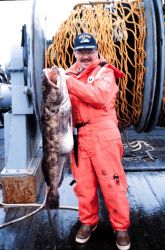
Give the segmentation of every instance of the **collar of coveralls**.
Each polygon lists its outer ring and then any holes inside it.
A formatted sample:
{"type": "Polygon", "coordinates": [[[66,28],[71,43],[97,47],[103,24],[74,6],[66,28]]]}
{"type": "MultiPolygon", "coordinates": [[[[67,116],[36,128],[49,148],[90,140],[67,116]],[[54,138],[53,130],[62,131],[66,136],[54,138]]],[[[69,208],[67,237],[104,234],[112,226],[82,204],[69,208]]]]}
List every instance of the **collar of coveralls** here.
{"type": "Polygon", "coordinates": [[[125,76],[123,72],[119,70],[114,66],[108,63],[103,59],[99,59],[94,63],[93,63],[90,65],[84,70],[80,72],[78,72],[80,67],[78,63],[76,62],[68,69],[66,70],[66,74],[70,75],[71,74],[79,75],[82,72],[86,74],[90,72],[95,68],[98,66],[98,67],[102,67],[104,66],[113,70],[116,78],[124,77],[125,76]]]}

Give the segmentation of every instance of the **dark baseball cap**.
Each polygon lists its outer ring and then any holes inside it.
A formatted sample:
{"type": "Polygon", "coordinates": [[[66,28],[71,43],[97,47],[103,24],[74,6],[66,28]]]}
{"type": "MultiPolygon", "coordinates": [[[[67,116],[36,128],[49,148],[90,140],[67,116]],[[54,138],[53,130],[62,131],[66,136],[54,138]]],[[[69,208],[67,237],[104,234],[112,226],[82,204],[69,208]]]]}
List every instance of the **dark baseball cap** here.
{"type": "Polygon", "coordinates": [[[77,36],[76,37],[74,41],[74,50],[89,49],[97,49],[97,46],[95,38],[90,34],[88,33],[82,33],[77,36]]]}

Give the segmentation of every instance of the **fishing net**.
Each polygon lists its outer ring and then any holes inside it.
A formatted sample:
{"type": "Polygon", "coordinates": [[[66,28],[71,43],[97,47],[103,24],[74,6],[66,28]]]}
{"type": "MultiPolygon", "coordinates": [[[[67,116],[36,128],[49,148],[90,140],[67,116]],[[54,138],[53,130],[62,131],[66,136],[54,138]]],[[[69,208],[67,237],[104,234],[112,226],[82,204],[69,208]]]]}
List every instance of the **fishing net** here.
{"type": "Polygon", "coordinates": [[[56,34],[54,35],[52,43],[48,48],[46,52],[46,66],[49,67],[56,65],[65,69],[69,67],[75,62],[73,51],[73,40],[79,33],[86,32],[92,33],[97,40],[99,53],[101,55],[111,64],[115,66],[120,70],[125,73],[125,78],[117,80],[119,90],[116,102],[116,108],[119,121],[119,126],[123,128],[137,124],[141,115],[142,110],[143,94],[145,68],[144,63],[146,55],[144,45],[146,34],[146,23],[144,7],[141,0],[128,1],[124,1],[92,2],[84,4],[77,4],[74,8],[67,20],[63,22],[56,34]]]}

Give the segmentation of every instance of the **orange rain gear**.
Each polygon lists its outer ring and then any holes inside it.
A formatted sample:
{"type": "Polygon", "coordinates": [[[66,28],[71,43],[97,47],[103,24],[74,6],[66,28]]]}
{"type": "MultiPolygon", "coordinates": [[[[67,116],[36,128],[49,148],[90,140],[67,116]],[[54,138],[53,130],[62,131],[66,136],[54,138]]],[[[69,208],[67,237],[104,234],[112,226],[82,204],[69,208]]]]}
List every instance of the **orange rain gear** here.
{"type": "Polygon", "coordinates": [[[79,202],[79,217],[81,222],[85,224],[92,225],[98,223],[98,205],[97,192],[98,186],[100,186],[109,215],[114,230],[123,230],[127,229],[130,223],[129,220],[129,208],[127,196],[127,184],[125,174],[121,162],[123,151],[120,133],[118,129],[118,123],[115,108],[115,101],[118,88],[115,82],[115,77],[121,77],[123,73],[119,71],[111,65],[107,64],[103,66],[100,66],[102,61],[98,59],[97,63],[92,64],[79,74],[78,64],[76,63],[70,68],[65,73],[70,76],[67,80],[67,85],[71,99],[74,125],[81,123],[88,123],[80,128],[79,127],[78,140],[78,167],[75,162],[74,151],[71,155],[71,169],[76,182],[74,190],[79,202]]]}

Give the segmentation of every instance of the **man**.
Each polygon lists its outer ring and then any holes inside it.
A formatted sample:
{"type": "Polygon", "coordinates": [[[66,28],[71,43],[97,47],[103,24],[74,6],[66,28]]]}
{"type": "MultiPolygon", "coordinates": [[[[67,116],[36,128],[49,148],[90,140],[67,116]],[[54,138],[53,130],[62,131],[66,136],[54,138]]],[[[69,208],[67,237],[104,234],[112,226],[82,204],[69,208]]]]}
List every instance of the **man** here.
{"type": "Polygon", "coordinates": [[[116,95],[118,90],[115,80],[116,77],[122,77],[123,73],[99,58],[97,48],[96,40],[90,33],[82,33],[75,38],[74,45],[74,54],[77,62],[66,71],[67,77],[67,85],[71,100],[74,126],[78,128],[78,158],[73,151],[71,157],[71,168],[75,181],[74,190],[79,202],[79,218],[82,224],[76,235],[76,242],[81,243],[87,242],[91,234],[96,228],[99,220],[98,213],[98,207],[97,190],[99,185],[102,192],[112,226],[116,234],[116,243],[119,250],[126,250],[130,248],[130,240],[127,230],[130,224],[129,217],[129,207],[127,197],[127,186],[125,174],[121,162],[123,150],[122,146],[120,133],[118,129],[118,123],[116,115],[115,106],[116,95]]]}

